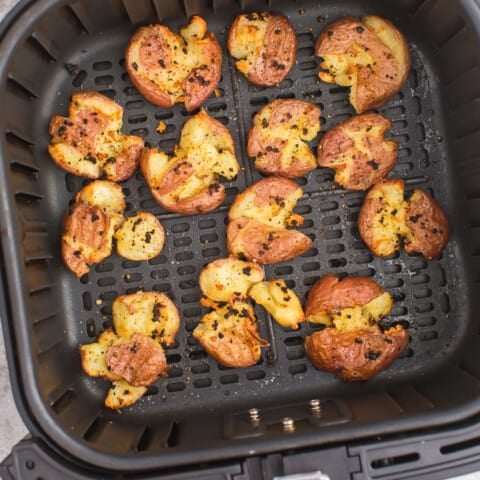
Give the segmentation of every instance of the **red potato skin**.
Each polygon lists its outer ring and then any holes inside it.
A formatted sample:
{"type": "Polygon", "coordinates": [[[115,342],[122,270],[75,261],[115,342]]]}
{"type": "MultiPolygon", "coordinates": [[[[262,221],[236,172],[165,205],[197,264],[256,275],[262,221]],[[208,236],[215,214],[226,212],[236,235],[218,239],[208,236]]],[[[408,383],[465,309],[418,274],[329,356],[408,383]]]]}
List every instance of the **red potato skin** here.
{"type": "Polygon", "coordinates": [[[266,178],[259,181],[247,189],[244,193],[254,190],[255,196],[255,205],[259,206],[259,207],[268,205],[272,200],[273,198],[283,200],[287,198],[299,189],[298,185],[294,182],[288,179],[279,177],[269,177],[271,178],[266,178]]]}
{"type": "Polygon", "coordinates": [[[390,27],[396,31],[398,41],[404,44],[407,54],[404,68],[398,65],[396,61],[392,56],[391,51],[366,25],[352,17],[343,17],[326,27],[317,38],[315,46],[316,55],[321,57],[326,54],[341,54],[352,51],[353,45],[356,44],[368,49],[370,54],[376,61],[375,69],[362,66],[358,67],[358,78],[357,97],[354,104],[357,114],[382,106],[400,90],[407,79],[411,64],[410,56],[404,37],[389,20],[383,19],[390,27]]]}
{"type": "MultiPolygon", "coordinates": [[[[248,80],[254,84],[261,86],[275,86],[281,83],[285,79],[292,67],[296,59],[297,41],[295,31],[289,21],[285,16],[277,14],[267,14],[269,17],[263,45],[259,55],[247,75],[248,80]]],[[[238,16],[229,31],[228,44],[228,49],[231,50],[237,31],[239,20],[238,16]]]]}
{"type": "Polygon", "coordinates": [[[384,293],[384,289],[373,280],[367,277],[346,277],[341,281],[336,275],[326,275],[317,281],[313,286],[309,292],[305,306],[305,316],[326,312],[327,313],[366,304],[384,293]]]}
{"type": "Polygon", "coordinates": [[[106,258],[98,252],[103,249],[106,243],[111,243],[111,239],[107,238],[107,234],[110,224],[110,218],[99,206],[91,206],[85,203],[75,203],[69,210],[64,218],[62,231],[69,234],[77,243],[87,245],[96,251],[94,254],[87,256],[76,250],[62,238],[61,247],[61,255],[64,262],[69,269],[79,278],[83,275],[88,272],[91,264],[99,262],[106,258]]]}
{"type": "Polygon", "coordinates": [[[407,253],[419,252],[429,260],[439,257],[448,242],[450,231],[448,221],[445,214],[440,206],[426,191],[417,189],[416,188],[407,203],[407,226],[412,230],[412,238],[410,242],[405,244],[405,249],[407,253]]]}
{"type": "Polygon", "coordinates": [[[318,369],[334,373],[344,380],[349,381],[363,381],[367,380],[392,364],[406,347],[409,341],[409,333],[398,324],[383,333],[378,326],[367,329],[363,329],[341,332],[333,328],[328,328],[314,333],[305,339],[305,351],[312,364],[318,369]]]}
{"type": "Polygon", "coordinates": [[[312,240],[304,234],[296,230],[292,230],[270,227],[256,220],[243,217],[238,219],[232,220],[227,227],[227,247],[230,253],[240,258],[244,257],[260,264],[271,264],[288,260],[303,254],[311,248],[312,240]]]}
{"type": "Polygon", "coordinates": [[[392,145],[393,141],[384,139],[383,133],[392,126],[391,120],[379,114],[371,113],[356,116],[340,124],[326,132],[319,144],[317,158],[318,166],[333,168],[337,170],[350,169],[350,174],[347,183],[340,183],[344,188],[352,190],[366,190],[386,177],[394,167],[398,157],[398,146],[392,151],[386,150],[385,145],[387,141],[392,145]],[[354,142],[346,133],[351,130],[367,129],[373,125],[382,127],[382,132],[379,137],[367,134],[363,141],[363,147],[368,150],[368,154],[355,147],[354,142]],[[354,154],[356,160],[338,164],[342,157],[349,154],[354,154]]]}
{"type": "MultiPolygon", "coordinates": [[[[168,27],[161,25],[152,25],[145,27],[140,27],[131,38],[126,50],[126,69],[132,82],[139,92],[150,102],[161,107],[172,107],[175,102],[168,92],[153,84],[147,75],[138,74],[138,64],[136,70],[129,59],[131,50],[134,44],[142,43],[141,56],[142,65],[151,72],[164,68],[172,67],[174,58],[173,52],[167,40],[172,34],[168,27]],[[163,62],[164,67],[160,66],[159,61],[163,62]]],[[[213,33],[208,33],[204,38],[197,40],[206,59],[206,63],[192,70],[182,84],[184,94],[180,101],[184,101],[186,110],[190,112],[203,104],[216,88],[221,78],[222,53],[221,48],[213,33]]]]}

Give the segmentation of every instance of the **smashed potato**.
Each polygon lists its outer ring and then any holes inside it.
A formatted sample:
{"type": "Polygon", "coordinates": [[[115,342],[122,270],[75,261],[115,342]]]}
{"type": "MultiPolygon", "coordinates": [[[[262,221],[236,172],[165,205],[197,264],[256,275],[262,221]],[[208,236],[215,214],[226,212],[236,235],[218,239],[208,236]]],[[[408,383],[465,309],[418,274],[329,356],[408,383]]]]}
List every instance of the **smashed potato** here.
{"type": "Polygon", "coordinates": [[[248,135],[247,152],[249,156],[255,158],[255,168],[265,174],[293,178],[304,176],[316,168],[316,159],[306,142],[313,140],[320,130],[320,108],[308,102],[294,99],[280,99],[272,102],[260,110],[253,118],[253,125],[248,135]]]}
{"type": "Polygon", "coordinates": [[[216,302],[229,302],[235,297],[245,297],[251,286],[264,279],[264,271],[256,263],[239,260],[231,257],[216,260],[208,264],[202,271],[199,278],[199,285],[202,292],[207,298],[216,302]]]}
{"type": "Polygon", "coordinates": [[[296,34],[288,19],[282,15],[264,12],[260,13],[253,12],[237,16],[229,31],[227,47],[231,56],[238,60],[236,64],[237,69],[247,77],[254,84],[264,86],[276,86],[287,76],[295,61],[297,46],[296,34]]]}
{"type": "Polygon", "coordinates": [[[133,261],[141,261],[151,259],[159,255],[163,248],[165,241],[165,235],[164,228],[156,217],[152,214],[148,212],[138,212],[133,216],[127,218],[119,229],[115,233],[114,237],[116,240],[116,249],[118,254],[123,257],[133,261]]]}
{"type": "Polygon", "coordinates": [[[138,332],[142,333],[156,341],[159,344],[170,346],[174,344],[176,335],[180,325],[180,319],[178,311],[175,305],[165,294],[156,292],[144,292],[140,291],[135,293],[117,297],[113,302],[112,307],[113,322],[115,330],[120,337],[126,338],[130,339],[133,334],[138,332]]]}
{"type": "Polygon", "coordinates": [[[316,368],[334,373],[347,381],[366,380],[389,366],[400,354],[408,344],[409,334],[400,324],[383,332],[377,323],[392,310],[393,300],[388,292],[370,278],[360,277],[349,277],[339,280],[335,275],[327,275],[316,282],[308,295],[305,307],[306,321],[323,324],[326,328],[305,338],[305,348],[307,355],[316,368]]]}
{"type": "Polygon", "coordinates": [[[290,180],[283,178],[266,178],[249,187],[242,193],[237,196],[229,211],[229,223],[227,227],[227,247],[230,253],[242,259],[252,260],[260,264],[270,264],[293,258],[306,252],[312,246],[312,240],[302,232],[287,229],[288,226],[297,226],[303,224],[303,217],[292,212],[298,200],[304,193],[299,186],[290,180]]]}
{"type": "Polygon", "coordinates": [[[278,323],[282,326],[287,328],[298,329],[299,324],[304,321],[305,317],[302,306],[295,292],[287,287],[283,279],[276,279],[257,283],[250,288],[248,295],[258,304],[263,306],[273,318],[278,323]]]}
{"type": "Polygon", "coordinates": [[[385,257],[392,254],[403,246],[408,253],[418,252],[430,261],[440,255],[448,242],[449,232],[448,220],[439,204],[425,191],[416,189],[407,201],[404,197],[404,182],[400,179],[383,180],[373,187],[367,194],[359,215],[358,224],[360,235],[369,248],[378,256],[385,257]]]}
{"type": "Polygon", "coordinates": [[[170,107],[179,102],[184,102],[187,111],[191,111],[200,106],[212,94],[221,78],[222,51],[213,33],[207,33],[207,24],[204,19],[198,16],[193,16],[188,25],[180,29],[180,34],[175,34],[166,26],[156,24],[139,28],[132,37],[127,47],[125,58],[127,71],[133,83],[140,93],[149,101],[161,107],[170,107]]]}
{"type": "Polygon", "coordinates": [[[380,114],[372,113],[355,116],[341,123],[327,132],[319,143],[317,157],[319,166],[332,168],[336,171],[335,181],[343,187],[352,190],[365,190],[386,177],[396,163],[398,155],[398,146],[396,141],[384,138],[384,134],[392,125],[392,121],[380,114]]]}
{"type": "Polygon", "coordinates": [[[318,36],[315,47],[316,55],[323,58],[320,67],[325,70],[319,73],[319,78],[328,83],[334,83],[342,86],[351,87],[349,99],[358,114],[376,108],[384,104],[400,90],[406,81],[411,63],[408,46],[404,37],[392,23],[377,16],[366,16],[360,21],[350,17],[341,18],[326,27],[318,36]]]}
{"type": "Polygon", "coordinates": [[[55,163],[68,172],[80,176],[94,179],[102,177],[112,181],[121,182],[131,177],[137,169],[140,156],[144,143],[143,139],[137,136],[125,135],[121,133],[123,108],[108,97],[96,92],[77,92],[72,95],[68,118],[56,115],[50,120],[49,132],[52,138],[48,150],[55,163]]]}
{"type": "Polygon", "coordinates": [[[61,256],[66,266],[79,278],[89,272],[91,265],[102,261],[112,254],[114,233],[124,221],[123,213],[125,208],[125,201],[121,187],[116,183],[105,180],[97,180],[88,184],[77,193],[74,204],[68,210],[63,219],[61,247],[61,256]]]}
{"type": "Polygon", "coordinates": [[[239,172],[239,166],[236,158],[233,140],[227,128],[218,121],[209,116],[205,111],[201,110],[184,124],[179,143],[175,149],[174,155],[170,156],[155,149],[145,149],[141,159],[141,169],[154,198],[162,207],[169,211],[187,215],[202,213],[213,210],[221,204],[225,197],[225,188],[219,181],[220,176],[232,181],[239,172]]]}
{"type": "Polygon", "coordinates": [[[203,316],[193,332],[194,337],[216,361],[228,367],[244,368],[256,364],[261,358],[261,347],[269,346],[268,342],[260,338],[252,305],[241,298],[237,297],[233,303],[217,309],[203,316]]]}

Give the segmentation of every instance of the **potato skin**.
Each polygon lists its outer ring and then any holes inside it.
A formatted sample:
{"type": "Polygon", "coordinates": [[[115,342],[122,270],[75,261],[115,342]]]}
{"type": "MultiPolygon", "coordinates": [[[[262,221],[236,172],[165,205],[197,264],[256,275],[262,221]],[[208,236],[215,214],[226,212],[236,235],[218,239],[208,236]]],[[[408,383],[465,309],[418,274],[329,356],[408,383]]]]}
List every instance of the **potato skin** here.
{"type": "Polygon", "coordinates": [[[256,262],[263,265],[276,263],[289,260],[303,254],[311,248],[312,240],[300,231],[283,228],[271,227],[257,220],[244,217],[242,217],[230,222],[227,227],[227,247],[230,254],[256,262]]]}
{"type": "Polygon", "coordinates": [[[286,17],[278,14],[264,12],[262,13],[250,13],[237,16],[229,31],[227,46],[230,53],[233,57],[238,59],[237,68],[253,83],[260,86],[274,86],[279,84],[288,74],[296,59],[297,41],[294,29],[286,17]]]}
{"type": "Polygon", "coordinates": [[[315,47],[316,54],[325,60],[320,66],[330,72],[318,74],[322,80],[345,86],[351,86],[350,101],[357,113],[376,108],[384,104],[401,89],[407,78],[411,63],[408,46],[404,37],[392,23],[385,19],[375,16],[366,16],[360,21],[350,17],[341,18],[326,27],[318,36],[315,47]],[[334,65],[340,55],[344,57],[344,61],[334,65]]]}
{"type": "Polygon", "coordinates": [[[447,218],[439,204],[431,197],[429,193],[423,190],[415,189],[407,203],[406,223],[412,234],[405,243],[405,249],[407,253],[417,252],[420,253],[429,260],[439,257],[448,242],[450,231],[447,218]]]}
{"type": "Polygon", "coordinates": [[[346,308],[350,308],[359,305],[364,305],[384,293],[384,289],[373,280],[367,277],[346,277],[341,280],[335,275],[326,275],[317,281],[310,290],[305,305],[305,316],[307,317],[313,314],[334,312],[346,308]]]}
{"type": "Polygon", "coordinates": [[[144,144],[143,138],[121,134],[123,108],[111,99],[97,92],[77,92],[72,95],[68,117],[53,116],[49,125],[49,132],[52,138],[48,148],[50,155],[57,165],[72,174],[93,179],[103,177],[109,180],[120,182],[127,180],[135,173],[144,144]]]}
{"type": "Polygon", "coordinates": [[[207,33],[207,24],[201,17],[193,16],[189,24],[180,30],[180,34],[175,34],[166,26],[157,24],[139,28],[132,37],[126,49],[126,69],[134,85],[147,100],[161,107],[171,107],[177,102],[184,102],[187,111],[191,111],[202,105],[215,89],[221,77],[222,54],[220,46],[213,33],[207,33]],[[195,65],[186,67],[191,61],[193,55],[196,60],[195,65]],[[189,62],[187,62],[187,52],[190,52],[189,62]]]}
{"type": "Polygon", "coordinates": [[[355,116],[343,122],[326,132],[319,144],[317,154],[318,165],[322,167],[328,167],[336,170],[335,181],[345,188],[352,190],[366,190],[386,177],[396,163],[398,156],[398,146],[396,141],[384,139],[384,134],[387,129],[391,128],[392,124],[391,120],[379,114],[369,113],[355,116]]]}
{"type": "Polygon", "coordinates": [[[320,130],[320,108],[308,102],[295,99],[278,99],[263,107],[254,117],[252,127],[249,132],[247,146],[248,155],[255,158],[255,168],[266,175],[273,175],[290,178],[297,178],[305,175],[316,168],[315,157],[305,142],[313,140],[320,130]]]}
{"type": "Polygon", "coordinates": [[[346,381],[363,381],[367,380],[392,364],[409,343],[409,333],[399,325],[395,326],[384,332],[376,325],[368,329],[348,331],[339,331],[334,328],[328,328],[314,333],[305,339],[305,350],[308,357],[315,367],[322,370],[334,373],[346,381]]]}

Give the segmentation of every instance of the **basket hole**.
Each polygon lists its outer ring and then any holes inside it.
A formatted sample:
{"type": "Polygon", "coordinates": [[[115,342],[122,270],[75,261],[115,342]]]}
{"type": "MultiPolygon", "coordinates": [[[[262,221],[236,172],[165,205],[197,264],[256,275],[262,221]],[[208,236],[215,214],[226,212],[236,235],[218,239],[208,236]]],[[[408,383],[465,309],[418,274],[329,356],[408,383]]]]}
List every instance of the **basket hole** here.
{"type": "Polygon", "coordinates": [[[173,244],[176,247],[180,247],[187,246],[191,245],[192,241],[192,239],[188,237],[182,237],[174,239],[173,244]]]}
{"type": "Polygon", "coordinates": [[[260,97],[255,97],[250,100],[250,105],[255,106],[262,106],[268,104],[268,98],[264,96],[260,97]]]}
{"type": "Polygon", "coordinates": [[[404,285],[404,281],[400,278],[386,278],[383,283],[383,287],[387,289],[396,288],[402,287],[404,285]]]}
{"type": "Polygon", "coordinates": [[[187,295],[182,295],[181,300],[181,302],[186,304],[189,303],[195,303],[199,302],[200,298],[200,295],[198,294],[185,294],[187,295]]]}
{"type": "Polygon", "coordinates": [[[214,257],[218,257],[220,254],[221,253],[220,248],[214,247],[210,248],[209,248],[202,250],[202,253],[203,257],[207,258],[214,257]]]}
{"type": "Polygon", "coordinates": [[[331,245],[327,245],[326,250],[327,254],[336,254],[341,253],[345,251],[345,249],[344,245],[340,244],[329,244],[331,245]]]}
{"type": "Polygon", "coordinates": [[[313,34],[310,32],[306,32],[302,33],[297,33],[297,39],[298,43],[304,43],[313,42],[313,34]]]}
{"type": "Polygon", "coordinates": [[[87,335],[92,338],[95,338],[96,336],[96,325],[94,320],[90,318],[86,322],[86,327],[87,335]]]}
{"type": "Polygon", "coordinates": [[[304,364],[299,364],[297,365],[289,366],[288,371],[291,375],[296,375],[301,374],[306,372],[307,368],[308,367],[304,364]]]}
{"type": "Polygon", "coordinates": [[[287,359],[290,360],[297,360],[305,357],[305,353],[303,349],[294,349],[296,350],[291,350],[287,352],[287,359]]]}
{"type": "Polygon", "coordinates": [[[255,370],[247,372],[246,377],[249,380],[259,380],[265,378],[266,375],[264,371],[262,370],[255,370]]]}
{"type": "Polygon", "coordinates": [[[160,269],[162,270],[155,270],[151,272],[151,278],[154,279],[161,279],[166,278],[170,275],[169,274],[168,270],[164,269],[160,269]]]}
{"type": "Polygon", "coordinates": [[[432,296],[432,291],[430,288],[424,287],[416,287],[418,288],[414,289],[413,294],[414,298],[419,299],[430,297],[432,296]]]}
{"type": "Polygon", "coordinates": [[[332,268],[337,268],[344,267],[347,263],[346,259],[344,258],[333,258],[335,259],[331,259],[328,261],[328,265],[332,268]]]}
{"type": "Polygon", "coordinates": [[[435,317],[417,317],[416,320],[416,324],[420,327],[427,327],[435,325],[437,321],[435,317]]]}
{"type": "Polygon", "coordinates": [[[165,111],[160,111],[155,113],[154,116],[156,120],[164,120],[169,119],[173,117],[173,112],[168,110],[163,110],[165,111]]]}
{"type": "Polygon", "coordinates": [[[188,355],[190,359],[194,361],[198,360],[202,360],[206,358],[207,358],[208,354],[205,351],[201,350],[192,350],[188,355]]]}
{"type": "Polygon", "coordinates": [[[143,109],[145,106],[145,101],[141,100],[132,100],[134,101],[129,101],[125,104],[125,108],[128,110],[136,110],[143,109]]]}
{"type": "Polygon", "coordinates": [[[110,75],[105,75],[96,77],[94,81],[96,86],[111,86],[114,81],[114,77],[110,75]]]}
{"type": "Polygon", "coordinates": [[[184,280],[179,283],[179,285],[180,289],[185,290],[195,288],[197,285],[197,280],[195,279],[191,279],[187,280],[184,280]]]}
{"type": "Polygon", "coordinates": [[[309,287],[314,285],[320,277],[318,276],[313,276],[315,277],[310,277],[304,278],[303,283],[303,285],[309,287]]]}
{"type": "Polygon", "coordinates": [[[371,467],[374,469],[379,469],[387,467],[390,467],[394,465],[398,465],[417,461],[420,457],[419,453],[413,452],[412,453],[401,455],[372,460],[371,463],[371,467]]]}
{"type": "Polygon", "coordinates": [[[200,229],[204,229],[213,228],[216,226],[216,220],[214,219],[203,219],[198,222],[198,226],[200,229]]]}
{"type": "Polygon", "coordinates": [[[328,202],[323,202],[320,207],[320,211],[323,212],[333,211],[338,209],[339,206],[337,202],[335,201],[332,201],[328,202]]]}
{"type": "Polygon", "coordinates": [[[109,61],[101,61],[93,63],[93,69],[97,71],[101,71],[108,70],[112,68],[112,63],[109,61]]]}
{"type": "Polygon", "coordinates": [[[298,49],[297,52],[297,57],[313,57],[315,53],[315,50],[313,46],[308,46],[310,47],[303,47],[298,49]]]}
{"type": "Polygon", "coordinates": [[[438,338],[438,333],[435,331],[429,331],[427,332],[420,332],[418,336],[420,341],[429,341],[434,340],[438,338]]]}
{"type": "Polygon", "coordinates": [[[182,266],[177,269],[177,273],[180,275],[188,275],[193,274],[196,272],[196,268],[192,265],[187,265],[189,266],[182,266]]]}
{"type": "Polygon", "coordinates": [[[317,270],[321,269],[320,268],[320,264],[317,262],[311,262],[303,264],[301,268],[303,272],[309,272],[317,270]]]}
{"type": "Polygon", "coordinates": [[[97,280],[97,285],[101,287],[111,286],[115,285],[116,281],[117,280],[113,277],[105,277],[97,280]]]}
{"type": "Polygon", "coordinates": [[[444,294],[442,294],[440,298],[440,306],[442,310],[442,312],[447,313],[449,313],[451,309],[448,295],[444,294]]]}
{"type": "Polygon", "coordinates": [[[401,272],[402,268],[402,266],[398,264],[385,264],[383,268],[384,273],[387,274],[396,274],[401,272]]]}
{"type": "Polygon", "coordinates": [[[370,263],[372,262],[374,258],[372,254],[365,252],[366,253],[361,253],[355,256],[354,258],[354,262],[357,264],[363,264],[370,263]]]}
{"type": "Polygon", "coordinates": [[[223,384],[230,384],[237,383],[239,380],[239,376],[235,374],[231,374],[227,375],[224,375],[220,377],[220,383],[223,384]]]}
{"type": "Polygon", "coordinates": [[[211,233],[209,234],[201,235],[200,238],[200,242],[204,244],[213,243],[218,241],[219,237],[216,233],[211,233]]]}
{"type": "Polygon", "coordinates": [[[325,226],[331,225],[335,225],[339,224],[341,220],[339,216],[326,216],[321,220],[322,225],[327,225],[325,226]]]}
{"type": "Polygon", "coordinates": [[[209,378],[204,378],[200,379],[194,380],[193,384],[195,388],[207,388],[211,386],[212,384],[212,380],[209,378]]]}
{"type": "Polygon", "coordinates": [[[51,406],[55,413],[60,414],[70,405],[72,401],[75,397],[75,393],[70,389],[68,390],[67,390],[58,398],[55,401],[51,406]]]}
{"type": "Polygon", "coordinates": [[[140,452],[145,451],[147,450],[151,443],[153,438],[152,429],[148,426],[146,426],[136,446],[136,451],[140,452]]]}
{"type": "Polygon", "coordinates": [[[421,274],[417,274],[411,277],[410,282],[414,285],[418,285],[422,284],[429,283],[430,279],[429,275],[428,275],[424,273],[419,273],[421,274]]]}
{"type": "Polygon", "coordinates": [[[294,337],[289,337],[284,340],[285,345],[288,347],[294,346],[303,345],[304,341],[303,337],[299,336],[292,336],[294,337]]]}
{"type": "Polygon", "coordinates": [[[73,78],[72,83],[73,86],[78,88],[79,87],[83,84],[87,77],[87,72],[84,70],[80,70],[77,75],[73,78]]]}
{"type": "Polygon", "coordinates": [[[281,276],[293,274],[293,267],[291,266],[281,266],[279,267],[275,267],[274,271],[275,275],[281,276]]]}
{"type": "Polygon", "coordinates": [[[425,313],[430,312],[434,310],[435,306],[433,303],[429,302],[425,303],[422,303],[415,306],[415,312],[418,313],[425,313]]]}
{"type": "Polygon", "coordinates": [[[308,251],[301,255],[303,258],[307,258],[314,257],[318,255],[318,249],[314,247],[308,250],[308,251]]]}
{"type": "Polygon", "coordinates": [[[130,124],[137,124],[142,123],[147,121],[147,115],[143,114],[134,114],[136,115],[132,115],[128,116],[127,121],[130,124]]]}
{"type": "Polygon", "coordinates": [[[183,374],[183,369],[179,367],[175,366],[176,367],[170,367],[168,370],[168,377],[171,378],[181,377],[183,374]]]}
{"type": "Polygon", "coordinates": [[[324,237],[327,241],[328,240],[338,239],[342,237],[342,235],[343,235],[341,230],[327,230],[326,232],[325,230],[324,237]]]}
{"type": "Polygon", "coordinates": [[[317,68],[317,63],[314,61],[304,61],[306,62],[299,63],[299,65],[298,66],[301,71],[305,71],[314,70],[317,68]]]}
{"type": "Polygon", "coordinates": [[[186,386],[185,383],[181,382],[172,382],[167,385],[167,391],[170,392],[177,392],[185,390],[186,386]]]}
{"type": "Polygon", "coordinates": [[[91,292],[84,292],[82,296],[82,298],[84,309],[88,311],[92,309],[93,305],[92,297],[90,293],[91,292]]]}
{"type": "Polygon", "coordinates": [[[193,252],[181,252],[176,254],[175,255],[175,259],[178,261],[189,261],[193,259],[194,257],[194,256],[193,252]]]}
{"type": "Polygon", "coordinates": [[[201,364],[193,365],[191,368],[191,372],[194,374],[201,374],[206,373],[210,371],[210,368],[208,364],[204,363],[199,363],[201,364]]]}

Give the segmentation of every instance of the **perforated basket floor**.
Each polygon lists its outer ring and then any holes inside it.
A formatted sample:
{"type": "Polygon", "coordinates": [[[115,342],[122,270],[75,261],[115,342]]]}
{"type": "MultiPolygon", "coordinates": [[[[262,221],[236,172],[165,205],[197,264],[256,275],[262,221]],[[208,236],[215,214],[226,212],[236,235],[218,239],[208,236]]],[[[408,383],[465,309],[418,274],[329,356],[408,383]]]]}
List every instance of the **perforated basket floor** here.
{"type": "MultiPolygon", "coordinates": [[[[251,85],[235,70],[233,61],[224,52],[222,77],[217,94],[208,99],[203,108],[231,131],[242,170],[235,181],[228,184],[228,198],[218,210],[201,216],[181,216],[168,213],[155,203],[140,172],[122,185],[127,201],[126,215],[145,209],[155,214],[166,228],[166,245],[160,256],[148,262],[131,262],[114,255],[94,267],[79,281],[64,268],[59,257],[61,216],[85,181],[62,172],[47,156],[48,122],[52,114],[66,114],[71,93],[78,90],[99,90],[125,107],[123,131],[142,136],[149,145],[171,152],[189,115],[181,105],[165,110],[146,102],[132,85],[124,67],[124,49],[135,28],[131,22],[156,22],[155,8],[174,30],[185,23],[187,18],[177,4],[115,2],[75,2],[43,16],[19,47],[25,61],[41,66],[38,83],[27,77],[27,66],[12,66],[8,89],[16,99],[18,109],[31,108],[32,125],[14,123],[7,130],[6,145],[15,178],[15,201],[19,214],[17,228],[24,233],[23,255],[30,343],[36,367],[37,389],[47,412],[70,438],[103,452],[121,454],[147,450],[153,453],[178,441],[172,439],[172,422],[181,426],[181,419],[201,412],[210,414],[318,398],[324,399],[355,395],[387,386],[393,390],[403,382],[416,381],[441,368],[456,351],[466,328],[466,310],[457,289],[464,281],[455,256],[456,242],[452,240],[439,260],[428,262],[421,256],[398,253],[387,259],[376,258],[362,242],[355,222],[365,194],[345,191],[334,184],[332,170],[319,168],[298,181],[305,193],[295,210],[306,218],[301,230],[313,239],[313,248],[295,260],[266,267],[266,278],[283,278],[302,300],[318,277],[330,273],[372,277],[392,294],[396,304],[384,323],[400,322],[410,329],[411,343],[400,359],[367,384],[348,385],[332,375],[314,369],[304,355],[303,340],[315,327],[304,323],[297,332],[279,327],[259,307],[257,311],[261,335],[270,342],[257,365],[244,369],[225,368],[213,361],[191,335],[205,309],[199,305],[198,275],[205,264],[226,255],[225,231],[227,211],[236,194],[260,178],[246,154],[246,137],[253,114],[273,99],[294,97],[313,102],[322,109],[322,132],[311,144],[314,151],[323,133],[354,114],[345,89],[319,82],[317,75],[319,61],[314,55],[314,40],[325,25],[343,14],[362,16],[365,6],[349,3],[338,9],[332,1],[321,8],[291,2],[271,9],[287,13],[299,36],[297,64],[278,88],[262,88],[251,85]],[[77,346],[94,340],[103,329],[111,325],[111,303],[116,296],[141,289],[164,292],[176,302],[183,320],[176,344],[167,350],[169,376],[158,381],[138,403],[118,414],[104,410],[102,406],[108,383],[89,378],[81,371],[77,346]],[[48,38],[48,28],[64,31],[70,41],[61,46],[48,38]],[[160,135],[155,129],[159,121],[165,121],[167,130],[160,135]],[[160,433],[162,421],[169,425],[160,433]]],[[[443,140],[442,124],[435,111],[438,100],[436,80],[420,47],[411,41],[412,69],[404,89],[378,111],[394,121],[390,136],[399,142],[399,160],[390,176],[405,178],[407,192],[417,187],[429,190],[452,217],[447,171],[448,158],[443,140]]],[[[226,32],[239,8],[204,10],[205,19],[225,50],[226,32]]],[[[352,413],[337,408],[331,416],[340,423],[351,421],[352,413]]],[[[226,429],[223,436],[243,435],[226,429]]],[[[402,18],[393,18],[402,27],[402,18]]]]}

